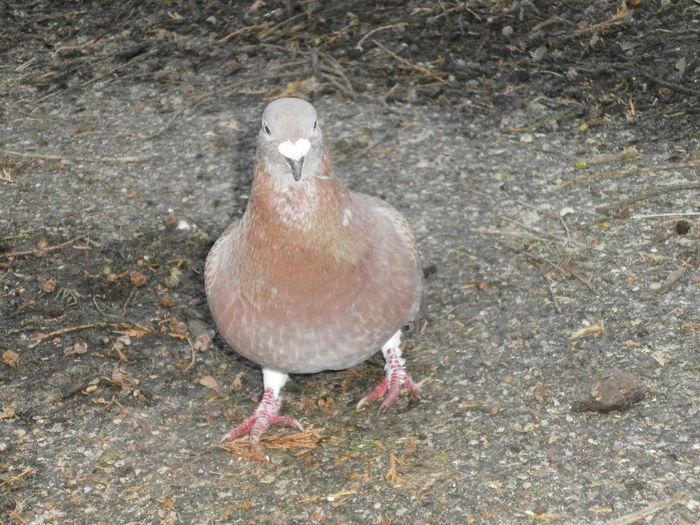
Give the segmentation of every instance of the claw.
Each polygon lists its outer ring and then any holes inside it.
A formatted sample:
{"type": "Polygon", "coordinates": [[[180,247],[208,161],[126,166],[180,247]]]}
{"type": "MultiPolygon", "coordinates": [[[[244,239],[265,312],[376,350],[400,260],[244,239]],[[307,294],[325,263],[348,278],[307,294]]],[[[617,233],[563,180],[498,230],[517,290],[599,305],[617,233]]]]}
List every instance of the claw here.
{"type": "Polygon", "coordinates": [[[420,388],[405,371],[404,364],[398,344],[392,344],[394,337],[382,349],[386,362],[385,369],[386,373],[386,377],[380,381],[374,389],[357,404],[358,410],[364,406],[384,396],[386,396],[383,402],[378,409],[378,414],[382,413],[388,408],[393,405],[400,393],[400,388],[403,386],[413,395],[418,398],[422,397],[420,388]]]}
{"type": "Polygon", "coordinates": [[[388,388],[388,382],[386,378],[384,378],[375,386],[373,390],[359,401],[356,407],[357,410],[361,409],[364,406],[384,396],[388,388]]]}
{"type": "Polygon", "coordinates": [[[266,432],[271,425],[283,425],[293,427],[303,432],[303,426],[294,418],[279,415],[279,411],[282,403],[280,398],[276,397],[272,388],[266,388],[262,400],[252,415],[243,423],[226,434],[221,442],[229,441],[248,433],[250,437],[250,445],[255,448],[258,444],[262,435],[266,432]]]}

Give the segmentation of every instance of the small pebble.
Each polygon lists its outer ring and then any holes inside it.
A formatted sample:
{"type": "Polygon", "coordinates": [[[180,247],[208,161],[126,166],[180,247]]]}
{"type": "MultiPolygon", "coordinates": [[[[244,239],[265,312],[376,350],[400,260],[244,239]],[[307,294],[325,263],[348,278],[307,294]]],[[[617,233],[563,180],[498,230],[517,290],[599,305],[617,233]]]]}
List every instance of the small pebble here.
{"type": "Polygon", "coordinates": [[[690,223],[686,220],[680,220],[676,223],[675,227],[676,233],[680,234],[678,235],[683,235],[687,234],[690,230],[690,223]]]}
{"type": "Polygon", "coordinates": [[[177,228],[180,221],[179,217],[175,215],[169,215],[164,218],[164,225],[169,229],[175,229],[177,228]]]}
{"type": "Polygon", "coordinates": [[[587,390],[583,392],[578,401],[573,404],[572,411],[589,411],[607,412],[617,409],[625,409],[644,398],[648,390],[645,384],[633,374],[621,372],[615,372],[609,374],[598,376],[592,379],[592,384],[587,390]]]}

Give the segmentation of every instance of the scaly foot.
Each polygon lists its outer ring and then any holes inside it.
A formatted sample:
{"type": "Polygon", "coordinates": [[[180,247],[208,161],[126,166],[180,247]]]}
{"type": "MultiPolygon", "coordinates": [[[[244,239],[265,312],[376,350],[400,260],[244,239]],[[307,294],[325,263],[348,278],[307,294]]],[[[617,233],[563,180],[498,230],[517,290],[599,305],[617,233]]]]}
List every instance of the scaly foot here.
{"type": "Polygon", "coordinates": [[[268,369],[263,369],[263,377],[265,389],[263,397],[254,413],[243,423],[225,435],[221,442],[229,441],[247,433],[249,433],[251,447],[256,447],[261,437],[271,425],[284,425],[294,427],[303,432],[303,427],[295,418],[280,416],[279,413],[282,403],[280,396],[280,391],[287,379],[287,374],[268,369]]]}
{"type": "Polygon", "coordinates": [[[400,389],[403,385],[413,395],[418,398],[422,397],[420,388],[411,378],[406,372],[404,367],[405,361],[401,356],[400,346],[400,330],[381,348],[386,361],[385,369],[386,377],[366,396],[358,403],[357,408],[358,409],[386,395],[385,399],[379,409],[379,413],[393,405],[400,393],[400,389]]]}

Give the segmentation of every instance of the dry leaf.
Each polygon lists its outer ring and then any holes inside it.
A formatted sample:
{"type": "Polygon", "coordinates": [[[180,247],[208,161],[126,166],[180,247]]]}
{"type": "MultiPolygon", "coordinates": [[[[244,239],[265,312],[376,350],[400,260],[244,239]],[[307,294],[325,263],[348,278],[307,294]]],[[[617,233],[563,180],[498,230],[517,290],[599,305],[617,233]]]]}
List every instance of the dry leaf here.
{"type": "Polygon", "coordinates": [[[208,376],[203,376],[198,379],[198,383],[205,387],[215,391],[215,392],[220,393],[224,392],[223,388],[220,384],[213,376],[207,375],[208,376]]]}
{"type": "Polygon", "coordinates": [[[598,324],[583,327],[577,330],[570,335],[570,339],[577,339],[587,335],[592,334],[596,337],[600,336],[604,329],[604,324],[605,323],[601,322],[598,324]]]}
{"type": "Polygon", "coordinates": [[[157,498],[157,501],[162,504],[165,509],[170,510],[174,507],[176,500],[176,498],[172,498],[168,499],[164,498],[157,498]]]}
{"type": "Polygon", "coordinates": [[[42,287],[42,291],[45,293],[51,293],[55,290],[57,282],[53,279],[48,279],[44,284],[42,287]]]}
{"type": "Polygon", "coordinates": [[[0,412],[0,419],[4,419],[13,417],[16,415],[16,411],[14,409],[10,408],[0,412]]]}
{"type": "Polygon", "coordinates": [[[176,305],[175,300],[168,296],[159,299],[159,304],[163,307],[169,309],[174,308],[176,305]]]}
{"type": "MultiPolygon", "coordinates": [[[[147,334],[151,333],[151,330],[144,327],[137,326],[133,326],[125,330],[117,330],[117,333],[121,334],[122,336],[139,338],[147,334]]],[[[130,344],[130,342],[126,344],[130,344]]]]}
{"type": "Polygon", "coordinates": [[[2,355],[2,361],[8,366],[12,367],[16,367],[19,363],[19,358],[18,354],[11,350],[6,350],[2,355]]]}
{"type": "Polygon", "coordinates": [[[134,272],[130,273],[129,277],[132,284],[137,287],[144,287],[147,283],[147,279],[145,275],[139,272],[134,272]]]}
{"type": "Polygon", "coordinates": [[[170,331],[169,335],[174,338],[182,339],[186,339],[188,331],[187,332],[187,327],[185,323],[180,321],[174,321],[170,323],[170,331]]]}

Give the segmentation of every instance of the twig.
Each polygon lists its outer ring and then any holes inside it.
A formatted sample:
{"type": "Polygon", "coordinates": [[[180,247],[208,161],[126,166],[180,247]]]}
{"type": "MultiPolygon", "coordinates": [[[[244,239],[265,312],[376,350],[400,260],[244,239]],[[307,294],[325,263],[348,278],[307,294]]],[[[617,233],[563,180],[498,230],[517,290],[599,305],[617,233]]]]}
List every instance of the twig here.
{"type": "Polygon", "coordinates": [[[388,456],[389,463],[389,467],[387,471],[384,475],[388,482],[390,486],[394,487],[396,484],[405,482],[407,479],[402,478],[398,471],[397,466],[404,464],[393,453],[389,453],[388,456]]]}
{"type": "Polygon", "coordinates": [[[12,155],[17,156],[50,160],[63,160],[79,162],[93,162],[102,163],[119,162],[123,163],[140,162],[146,160],[146,157],[136,157],[132,156],[118,157],[80,157],[60,155],[48,155],[32,153],[26,153],[3,149],[0,149],[0,154],[12,155]]]}
{"type": "Polygon", "coordinates": [[[534,36],[540,33],[542,29],[550,25],[558,23],[566,24],[570,26],[576,25],[573,23],[558,16],[553,16],[548,19],[536,25],[530,30],[530,34],[534,36]]]}
{"type": "Polygon", "coordinates": [[[380,31],[393,28],[398,27],[403,29],[407,25],[407,22],[401,22],[378,27],[370,31],[361,38],[355,46],[358,50],[362,51],[363,49],[361,45],[368,37],[380,31]]]}
{"type": "Polygon", "coordinates": [[[594,181],[606,177],[620,177],[635,173],[646,173],[661,170],[688,168],[692,168],[700,166],[700,161],[689,162],[641,168],[633,168],[624,170],[603,172],[589,175],[585,175],[579,176],[572,180],[560,184],[555,188],[560,189],[581,181],[590,180],[594,181]]]}
{"type": "Polygon", "coordinates": [[[607,155],[600,155],[585,159],[584,162],[589,165],[600,164],[605,164],[627,160],[637,159],[639,156],[639,152],[635,145],[630,147],[626,148],[621,152],[607,155]]]}
{"type": "Polygon", "coordinates": [[[406,66],[421,72],[422,73],[431,77],[444,85],[448,85],[450,83],[448,81],[426,69],[421,66],[414,64],[393,52],[374,39],[371,40],[375,45],[400,62],[406,66]]]}
{"type": "MultiPolygon", "coordinates": [[[[242,86],[248,86],[252,83],[250,79],[245,79],[204,94],[198,95],[189,99],[193,103],[188,106],[184,106],[174,113],[165,125],[152,134],[141,137],[144,140],[152,140],[157,138],[170,129],[180,118],[186,111],[191,111],[197,108],[202,103],[221,95],[228,96],[239,94],[237,89],[242,86]]],[[[265,79],[279,79],[288,76],[294,76],[299,74],[298,71],[277,73],[273,75],[263,75],[258,77],[260,80],[265,79]]],[[[288,66],[294,62],[287,62],[288,66]]]]}
{"type": "Polygon", "coordinates": [[[324,434],[325,428],[318,428],[308,427],[306,430],[292,434],[286,435],[281,435],[263,436],[257,447],[248,449],[248,436],[243,436],[234,440],[210,446],[209,449],[219,449],[228,451],[238,456],[247,458],[261,462],[269,462],[268,459],[261,455],[263,449],[300,449],[305,450],[318,448],[320,442],[329,440],[324,434]]]}
{"type": "Polygon", "coordinates": [[[567,246],[572,244],[572,240],[570,231],[566,222],[564,218],[565,217],[559,216],[559,219],[565,231],[566,235],[566,244],[567,246]]]}
{"type": "Polygon", "coordinates": [[[538,261],[545,263],[562,272],[566,274],[568,273],[574,277],[587,287],[591,292],[598,296],[600,295],[598,291],[586,280],[577,273],[570,269],[563,267],[544,258],[535,255],[528,252],[526,255],[538,261]]]}
{"type": "Polygon", "coordinates": [[[149,141],[157,138],[170,129],[174,124],[186,111],[196,109],[198,105],[209,98],[211,98],[216,92],[215,93],[199,95],[193,99],[194,103],[190,106],[184,106],[174,113],[165,125],[155,132],[142,138],[145,140],[149,141]]]}
{"type": "Polygon", "coordinates": [[[263,42],[268,36],[268,35],[272,34],[276,37],[280,36],[281,31],[276,31],[282,27],[282,26],[287,25],[291,22],[296,20],[307,16],[306,12],[302,12],[292,16],[283,20],[277,24],[263,30],[259,32],[258,37],[263,42]]]}
{"type": "Polygon", "coordinates": [[[330,83],[345,95],[351,100],[356,100],[356,95],[354,91],[351,86],[345,86],[340,83],[331,76],[331,75],[320,70],[317,70],[316,74],[322,78],[330,83]]]}
{"type": "Polygon", "coordinates": [[[151,332],[151,330],[145,327],[134,324],[124,323],[96,323],[92,324],[88,324],[75,326],[53,331],[48,333],[40,333],[34,336],[30,337],[30,340],[34,341],[28,348],[33,348],[45,340],[57,336],[73,332],[87,329],[102,328],[109,327],[123,329],[127,329],[135,327],[141,330],[145,330],[147,334],[151,332]]]}
{"type": "Polygon", "coordinates": [[[565,40],[578,37],[584,34],[600,30],[607,30],[617,25],[624,23],[629,17],[629,10],[625,7],[617,9],[618,11],[610,20],[582,28],[564,36],[565,40]]]}
{"type": "Polygon", "coordinates": [[[263,463],[267,463],[271,461],[263,455],[261,447],[257,447],[248,449],[243,448],[243,446],[236,446],[233,441],[222,444],[216,444],[206,448],[204,450],[217,449],[224,450],[240,457],[263,463]]]}
{"type": "Polygon", "coordinates": [[[668,508],[680,503],[686,499],[686,494],[681,494],[673,498],[668,499],[664,501],[652,504],[644,508],[608,522],[608,525],[628,525],[650,516],[661,510],[668,508]]]}
{"type": "Polygon", "coordinates": [[[700,212],[679,212],[675,213],[666,213],[650,214],[634,215],[630,218],[637,219],[655,218],[672,217],[681,217],[700,216],[700,212]]]}
{"type": "Polygon", "coordinates": [[[29,522],[23,518],[18,514],[14,511],[9,511],[8,514],[11,517],[15,519],[19,522],[23,524],[28,524],[29,522]]]}
{"type": "Polygon", "coordinates": [[[85,238],[83,234],[68,241],[66,241],[57,245],[44,248],[38,248],[30,250],[6,253],[0,253],[0,257],[4,258],[8,258],[20,256],[31,255],[38,255],[47,252],[56,250],[85,238]]]}
{"type": "Polygon", "coordinates": [[[616,210],[622,206],[631,204],[640,201],[655,197],[660,195],[677,191],[682,191],[700,189],[700,183],[696,183],[694,184],[682,184],[669,186],[658,190],[647,191],[635,196],[627,198],[615,203],[603,206],[597,207],[596,210],[598,213],[607,214],[616,210]]]}
{"type": "Polygon", "coordinates": [[[681,268],[677,269],[670,273],[664,283],[659,287],[654,291],[659,294],[663,294],[669,291],[672,286],[683,277],[688,270],[685,266],[681,268]]]}
{"type": "Polygon", "coordinates": [[[216,43],[221,44],[226,42],[235,36],[241,33],[258,29],[263,29],[267,27],[267,24],[255,24],[252,25],[236,29],[225,36],[216,41],[216,43]]]}
{"type": "Polygon", "coordinates": [[[319,76],[333,85],[349,98],[354,101],[359,97],[381,106],[386,110],[394,113],[401,114],[402,112],[388,105],[384,97],[374,97],[365,93],[359,93],[355,91],[342,66],[334,57],[322,52],[312,51],[312,69],[313,73],[319,76]],[[332,76],[336,75],[342,79],[342,84],[332,76]],[[314,62],[315,59],[319,62],[317,66],[314,62]],[[314,52],[316,56],[314,60],[314,52]]]}
{"type": "Polygon", "coordinates": [[[338,89],[344,93],[350,100],[355,100],[357,96],[341,64],[332,56],[312,50],[310,54],[311,62],[311,68],[313,72],[331,83],[338,89]],[[337,81],[332,75],[336,75],[342,79],[343,84],[337,81]]]}
{"type": "Polygon", "coordinates": [[[442,2],[439,2],[442,8],[442,12],[436,15],[429,20],[434,21],[447,16],[451,13],[457,11],[455,12],[467,11],[473,14],[478,21],[481,21],[481,17],[480,17],[472,11],[467,8],[467,2],[460,2],[458,5],[448,9],[446,9],[442,2]]]}
{"type": "Polygon", "coordinates": [[[644,78],[654,83],[672,90],[681,93],[693,96],[700,97],[700,91],[696,90],[674,83],[660,79],[654,77],[646,73],[641,72],[640,75],[644,78]]]}
{"type": "Polygon", "coordinates": [[[191,360],[187,367],[183,370],[183,373],[187,374],[195,365],[196,361],[196,351],[189,335],[186,335],[185,337],[190,347],[191,351],[191,360]]]}
{"type": "Polygon", "coordinates": [[[522,232],[505,230],[490,228],[473,228],[468,231],[476,233],[480,233],[492,235],[498,235],[524,238],[530,240],[535,240],[546,241],[550,239],[529,232],[522,232]]]}
{"type": "MultiPolygon", "coordinates": [[[[83,88],[116,72],[117,71],[153,55],[160,50],[156,49],[152,49],[147,52],[134,58],[123,64],[117,66],[104,73],[90,79],[82,83],[79,87],[83,88]]],[[[65,91],[62,89],[56,89],[56,90],[39,99],[37,103],[43,102],[65,91]]]]}
{"type": "Polygon", "coordinates": [[[99,314],[103,316],[105,319],[109,319],[110,317],[115,318],[121,318],[123,317],[117,314],[108,314],[102,310],[99,306],[95,297],[96,296],[91,296],[91,298],[95,307],[99,314]]]}
{"type": "Polygon", "coordinates": [[[25,468],[21,473],[0,483],[0,487],[4,486],[4,485],[12,483],[19,480],[23,477],[27,475],[37,473],[36,469],[30,468],[25,468]]]}
{"type": "MultiPolygon", "coordinates": [[[[559,214],[543,210],[539,207],[522,200],[516,198],[509,194],[516,203],[534,210],[539,214],[545,214],[554,220],[558,220],[563,221],[559,214]]],[[[520,223],[507,218],[505,219],[536,235],[539,240],[546,240],[538,236],[542,236],[557,240],[561,240],[560,237],[553,234],[526,227],[520,223]]],[[[476,190],[472,188],[468,188],[467,191],[486,198],[493,202],[492,196],[487,193],[476,190]]],[[[564,229],[567,236],[567,244],[572,244],[577,247],[581,247],[580,243],[576,242],[571,239],[570,233],[568,228],[564,223],[564,229]]],[[[503,230],[491,230],[489,231],[483,231],[483,233],[491,233],[498,234],[498,232],[504,232],[505,235],[519,236],[517,234],[506,232],[503,230]]],[[[471,231],[480,231],[478,229],[471,231]]]]}
{"type": "MultiPolygon", "coordinates": [[[[570,238],[562,239],[561,237],[551,233],[541,231],[535,228],[529,227],[515,220],[509,218],[505,216],[502,216],[502,219],[506,221],[516,225],[521,228],[527,231],[536,235],[549,238],[560,242],[565,245],[570,244],[570,238]]],[[[565,227],[564,233],[568,233],[568,228],[565,227]]]]}
{"type": "Polygon", "coordinates": [[[132,301],[136,293],[137,288],[134,286],[127,297],[122,307],[122,317],[126,317],[126,312],[130,302],[132,301]]]}
{"type": "MultiPolygon", "coordinates": [[[[557,263],[552,262],[544,258],[528,252],[524,252],[525,256],[539,262],[547,264],[565,274],[571,275],[583,284],[593,293],[597,296],[601,294],[586,280],[577,273],[570,269],[563,267],[557,263]]],[[[505,243],[500,243],[519,254],[523,252],[505,243]]]]}
{"type": "Polygon", "coordinates": [[[559,313],[561,313],[561,309],[558,305],[557,300],[556,302],[556,297],[552,288],[552,284],[550,279],[545,272],[541,268],[539,270],[546,284],[549,297],[551,303],[555,310],[559,313]]]}

